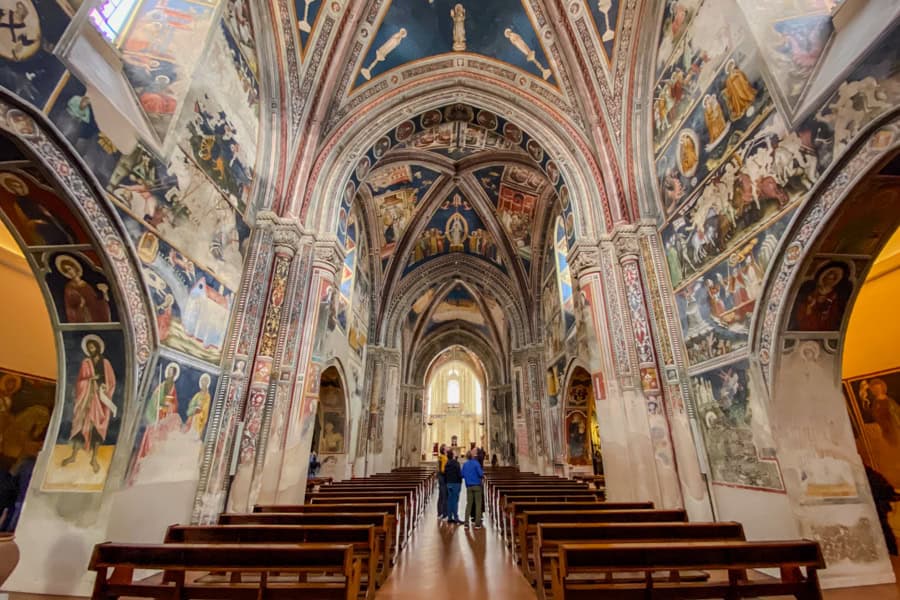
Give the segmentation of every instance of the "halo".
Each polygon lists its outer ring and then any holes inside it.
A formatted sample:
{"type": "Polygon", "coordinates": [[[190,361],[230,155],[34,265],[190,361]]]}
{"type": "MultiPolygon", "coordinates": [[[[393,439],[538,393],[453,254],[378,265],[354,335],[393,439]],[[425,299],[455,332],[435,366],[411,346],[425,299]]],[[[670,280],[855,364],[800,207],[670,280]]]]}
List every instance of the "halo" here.
{"type": "Polygon", "coordinates": [[[72,264],[79,277],[83,275],[83,269],[79,261],[71,255],[67,254],[61,254],[56,257],[54,263],[59,274],[63,274],[63,264],[72,264]]]}
{"type": "Polygon", "coordinates": [[[22,385],[22,378],[18,374],[12,373],[4,373],[0,379],[0,390],[5,390],[8,382],[13,380],[15,383],[15,388],[10,394],[14,394],[20,390],[22,385]]]}
{"type": "Polygon", "coordinates": [[[103,354],[105,350],[105,344],[103,340],[98,335],[94,334],[89,334],[84,336],[81,343],[81,347],[85,356],[89,355],[87,348],[87,342],[92,341],[96,342],[99,346],[100,350],[100,354],[103,354]]]}
{"type": "Polygon", "coordinates": [[[0,173],[0,186],[10,193],[19,196],[19,192],[14,190],[10,184],[12,182],[23,187],[27,195],[30,191],[30,189],[26,183],[18,176],[9,172],[0,173]]]}
{"type": "Polygon", "coordinates": [[[166,366],[163,371],[163,375],[165,375],[171,367],[175,367],[175,373],[172,381],[177,381],[180,375],[180,367],[177,363],[173,362],[169,362],[166,366]]]}
{"type": "Polygon", "coordinates": [[[211,377],[208,373],[203,373],[200,377],[198,382],[201,387],[207,387],[208,388],[211,383],[211,377]],[[203,384],[204,380],[206,382],[205,386],[203,384]]]}

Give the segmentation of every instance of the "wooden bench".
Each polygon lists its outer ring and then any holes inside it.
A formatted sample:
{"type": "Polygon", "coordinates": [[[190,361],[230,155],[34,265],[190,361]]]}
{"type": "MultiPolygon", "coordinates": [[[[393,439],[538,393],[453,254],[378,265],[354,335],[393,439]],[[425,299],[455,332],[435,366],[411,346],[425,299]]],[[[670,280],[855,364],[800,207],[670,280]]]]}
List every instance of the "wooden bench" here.
{"type": "MultiPolygon", "coordinates": [[[[377,582],[380,586],[390,573],[392,565],[396,557],[395,537],[396,523],[394,516],[388,512],[377,512],[371,509],[373,512],[341,512],[334,510],[327,512],[292,513],[290,512],[280,513],[223,514],[219,518],[219,525],[287,526],[320,525],[342,525],[373,526],[379,539],[379,544],[385,558],[381,562],[377,576],[377,582]]],[[[346,510],[348,507],[338,507],[346,510]]]]}
{"type": "Polygon", "coordinates": [[[654,508],[653,502],[608,502],[586,501],[580,500],[564,503],[553,501],[537,500],[539,501],[530,501],[514,502],[507,505],[504,532],[507,537],[507,544],[514,548],[518,537],[518,526],[521,513],[528,511],[534,512],[551,511],[557,512],[590,511],[595,510],[606,511],[629,510],[645,510],[654,508]]]}
{"type": "Polygon", "coordinates": [[[557,491],[522,492],[517,491],[501,494],[497,510],[493,514],[494,519],[500,526],[503,537],[507,535],[507,526],[510,521],[503,515],[508,515],[512,505],[526,503],[566,504],[577,503],[597,503],[605,501],[605,494],[596,490],[561,490],[557,491]]]}
{"type": "Polygon", "coordinates": [[[365,597],[373,598],[375,586],[380,584],[378,576],[378,566],[382,558],[381,541],[374,525],[264,525],[254,524],[248,525],[188,526],[174,525],[169,527],[163,543],[200,544],[289,544],[322,543],[352,544],[355,556],[360,557],[362,572],[365,576],[365,597]]]}
{"type": "Polygon", "coordinates": [[[764,542],[695,542],[623,544],[561,544],[558,548],[558,557],[551,562],[553,600],[594,600],[606,598],[618,600],[640,599],[723,598],[731,599],[764,596],[792,595],[799,600],[822,599],[817,573],[825,564],[818,544],[811,540],[764,542]],[[642,583],[620,583],[613,581],[580,583],[576,577],[582,573],[603,575],[616,572],[638,572],[647,574],[642,583]],[[684,570],[723,570],[728,572],[728,580],[692,581],[678,580],[677,573],[684,570]],[[749,580],[746,575],[748,569],[778,568],[781,577],[749,580]],[[648,575],[656,571],[668,571],[677,574],[662,582],[648,575]],[[801,572],[801,567],[806,567],[806,576],[801,572]]]}
{"type": "MultiPolygon", "coordinates": [[[[537,533],[534,544],[535,583],[537,584],[539,593],[545,593],[545,587],[550,581],[550,561],[558,556],[558,546],[562,544],[585,543],[638,543],[712,540],[721,541],[744,541],[745,537],[742,524],[735,522],[687,523],[682,522],[668,523],[580,523],[542,523],[537,526],[537,533]]],[[[708,578],[708,574],[701,572],[697,575],[681,572],[679,576],[683,579],[703,580],[708,578]]],[[[625,581],[617,579],[620,583],[625,581]]]]}
{"type": "Polygon", "coordinates": [[[122,597],[156,598],[163,600],[215,599],[220,600],[274,600],[302,598],[357,600],[362,562],[353,554],[353,546],[348,544],[260,545],[230,544],[119,544],[105,543],[95,546],[89,568],[97,572],[92,596],[94,600],[116,599],[122,597]],[[201,579],[189,579],[188,573],[206,574],[210,572],[226,572],[232,574],[229,582],[206,582],[201,579]],[[162,581],[134,580],[135,569],[158,570],[166,572],[162,581]],[[271,573],[296,575],[296,579],[289,581],[280,576],[273,582],[271,573]],[[330,575],[326,581],[310,581],[309,575],[330,575]],[[246,581],[244,575],[256,575],[256,581],[246,581]]]}
{"type": "Polygon", "coordinates": [[[364,496],[360,495],[342,495],[338,496],[326,495],[312,495],[307,498],[307,505],[318,505],[335,507],[349,505],[374,505],[393,504],[395,508],[392,512],[396,515],[397,522],[398,544],[403,545],[411,529],[411,516],[409,510],[409,496],[379,495],[364,496]]]}

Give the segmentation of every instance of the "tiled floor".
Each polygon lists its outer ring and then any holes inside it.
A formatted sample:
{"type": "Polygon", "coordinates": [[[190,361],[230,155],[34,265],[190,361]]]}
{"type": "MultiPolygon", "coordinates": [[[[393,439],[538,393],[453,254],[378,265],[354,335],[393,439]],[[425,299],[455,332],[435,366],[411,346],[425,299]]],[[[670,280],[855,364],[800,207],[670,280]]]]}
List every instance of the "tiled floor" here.
{"type": "MultiPolygon", "coordinates": [[[[418,524],[393,573],[376,596],[376,600],[536,600],[536,594],[517,569],[498,534],[492,529],[473,530],[437,522],[434,505],[418,524]]],[[[900,585],[885,585],[824,591],[825,600],[900,600],[900,585]]],[[[65,600],[61,597],[11,593],[9,600],[65,600]]],[[[900,569],[900,561],[896,561],[895,570],[900,569]]]]}

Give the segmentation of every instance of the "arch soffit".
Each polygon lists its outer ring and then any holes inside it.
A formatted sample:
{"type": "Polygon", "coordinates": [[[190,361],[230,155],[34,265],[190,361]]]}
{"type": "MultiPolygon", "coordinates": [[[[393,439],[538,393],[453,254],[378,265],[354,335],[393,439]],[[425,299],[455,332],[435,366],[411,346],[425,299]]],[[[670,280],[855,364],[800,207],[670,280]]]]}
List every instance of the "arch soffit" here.
{"type": "Polygon", "coordinates": [[[481,364],[479,368],[487,379],[492,384],[506,381],[505,372],[502,368],[503,363],[493,350],[489,342],[475,330],[467,327],[453,327],[434,333],[421,348],[411,355],[405,371],[407,375],[407,382],[412,385],[424,384],[430,371],[438,358],[452,346],[463,346],[477,357],[481,364]]]}
{"type": "MultiPolygon", "coordinates": [[[[574,375],[576,371],[581,370],[585,372],[590,379],[591,373],[586,363],[580,357],[574,357],[566,365],[563,381],[561,384],[561,392],[566,395],[574,375]]],[[[562,405],[565,407],[565,396],[564,396],[562,405]]]]}
{"type": "MultiPolygon", "coordinates": [[[[529,96],[516,104],[505,98],[495,82],[485,87],[475,87],[471,80],[442,77],[428,86],[419,82],[384,95],[365,108],[354,112],[324,143],[305,187],[296,181],[292,196],[293,202],[286,212],[300,217],[308,229],[327,234],[336,230],[340,201],[337,192],[349,179],[357,161],[384,133],[404,120],[434,109],[458,102],[465,102],[475,107],[491,111],[510,120],[540,142],[559,167],[561,177],[568,187],[573,204],[576,224],[576,238],[604,231],[612,219],[603,174],[590,146],[580,130],[539,98],[529,96]],[[419,96],[415,95],[419,87],[424,88],[419,96]]],[[[509,87],[513,97],[523,97],[522,89],[509,87]]]]}
{"type": "Polygon", "coordinates": [[[461,253],[449,253],[430,260],[416,268],[406,275],[381,307],[376,322],[375,338],[383,345],[397,346],[401,323],[417,299],[438,281],[453,280],[467,283],[472,289],[491,293],[497,303],[508,311],[513,346],[528,344],[534,338],[528,317],[529,311],[524,297],[519,295],[510,278],[496,266],[484,260],[461,253]]]}
{"type": "Polygon", "coordinates": [[[816,185],[808,194],[808,199],[797,212],[778,246],[777,258],[769,266],[764,279],[766,283],[750,328],[751,336],[749,346],[759,359],[766,384],[770,387],[776,376],[781,354],[778,341],[785,331],[793,297],[803,278],[805,268],[813,256],[817,242],[857,186],[876,171],[886,159],[900,151],[900,109],[895,109],[870,124],[843,155],[819,180],[816,185]]]}
{"type": "Polygon", "coordinates": [[[337,374],[343,397],[343,407],[345,416],[345,420],[349,418],[350,413],[349,392],[348,381],[343,363],[339,357],[331,357],[325,364],[319,377],[320,381],[324,375],[329,369],[333,368],[337,374]]]}

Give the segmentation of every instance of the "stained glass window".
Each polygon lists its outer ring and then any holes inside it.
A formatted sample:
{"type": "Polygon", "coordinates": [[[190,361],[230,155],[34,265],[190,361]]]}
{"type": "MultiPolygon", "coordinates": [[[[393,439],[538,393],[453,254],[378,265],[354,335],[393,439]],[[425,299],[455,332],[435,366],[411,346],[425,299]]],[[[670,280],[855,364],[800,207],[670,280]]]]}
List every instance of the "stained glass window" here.
{"type": "Polygon", "coordinates": [[[114,43],[123,31],[131,15],[140,6],[140,0],[103,0],[98,7],[90,10],[89,15],[90,20],[95,27],[109,42],[114,43]]]}

